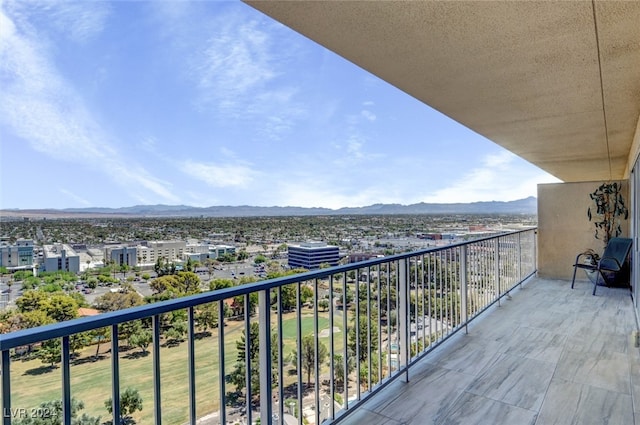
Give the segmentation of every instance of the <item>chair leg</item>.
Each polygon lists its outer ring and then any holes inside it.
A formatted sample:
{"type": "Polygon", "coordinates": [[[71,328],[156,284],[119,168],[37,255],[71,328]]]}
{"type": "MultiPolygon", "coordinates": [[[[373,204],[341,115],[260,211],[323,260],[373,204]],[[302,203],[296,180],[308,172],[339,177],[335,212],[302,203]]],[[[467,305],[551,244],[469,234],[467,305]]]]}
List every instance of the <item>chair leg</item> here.
{"type": "Polygon", "coordinates": [[[602,277],[604,283],[606,284],[607,281],[606,280],[601,270],[598,267],[596,277],[594,284],[594,287],[592,295],[596,296],[596,291],[600,276],[601,277],[602,277]]]}
{"type": "Polygon", "coordinates": [[[577,268],[574,264],[574,269],[572,281],[571,285],[571,289],[575,288],[574,287],[575,280],[577,269],[577,268]]]}

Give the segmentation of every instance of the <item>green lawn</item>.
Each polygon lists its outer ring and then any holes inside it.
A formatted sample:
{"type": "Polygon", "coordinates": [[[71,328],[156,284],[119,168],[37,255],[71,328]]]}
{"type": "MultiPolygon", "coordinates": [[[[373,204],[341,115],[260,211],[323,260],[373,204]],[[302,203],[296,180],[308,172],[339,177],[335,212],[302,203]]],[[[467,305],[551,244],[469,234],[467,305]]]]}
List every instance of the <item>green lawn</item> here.
{"type": "MultiPolygon", "coordinates": [[[[108,414],[103,403],[110,397],[111,385],[111,361],[108,354],[98,361],[91,361],[97,347],[91,346],[79,353],[78,362],[71,366],[71,378],[72,396],[85,402],[85,413],[106,419],[108,414]]],[[[173,424],[185,423],[188,419],[188,389],[187,344],[183,343],[176,347],[160,347],[161,369],[162,411],[163,422],[173,424]]],[[[14,361],[11,368],[12,380],[12,406],[16,408],[35,408],[39,403],[60,398],[61,369],[48,370],[38,359],[27,361],[14,361]]],[[[196,365],[196,394],[197,416],[202,416],[219,409],[219,365],[217,328],[212,335],[195,341],[196,365]]],[[[135,349],[120,353],[119,359],[121,390],[131,387],[138,389],[143,399],[144,410],[134,415],[139,424],[153,423],[153,392],[152,355],[143,356],[131,355],[141,350],[135,349]]],[[[227,374],[233,369],[237,356],[236,343],[244,329],[244,322],[228,321],[225,330],[225,370],[227,374]]],[[[283,316],[283,341],[286,354],[295,347],[296,335],[296,323],[295,312],[283,316]]],[[[302,318],[302,336],[313,333],[313,315],[304,314],[302,318]]],[[[319,330],[329,329],[328,313],[319,318],[319,330]]],[[[335,348],[340,351],[343,346],[342,333],[335,333],[335,348]]],[[[286,385],[295,382],[295,377],[285,373],[286,385]]],[[[99,351],[105,354],[111,345],[104,343],[99,351]]],[[[320,339],[325,345],[329,346],[329,337],[320,339]]],[[[336,320],[335,326],[342,328],[341,321],[336,320]]]]}

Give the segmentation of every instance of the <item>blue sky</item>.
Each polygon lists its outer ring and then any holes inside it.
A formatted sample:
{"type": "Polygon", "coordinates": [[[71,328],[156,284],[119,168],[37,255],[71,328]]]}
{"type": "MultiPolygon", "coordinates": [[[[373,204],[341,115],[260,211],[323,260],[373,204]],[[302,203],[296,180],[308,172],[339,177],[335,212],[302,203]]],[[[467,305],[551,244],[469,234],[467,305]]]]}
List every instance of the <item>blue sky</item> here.
{"type": "Polygon", "coordinates": [[[367,72],[242,3],[209,1],[121,2],[41,2],[0,0],[0,208],[118,207],[145,204],[294,206],[335,208],[385,203],[508,201],[536,195],[536,183],[558,181],[546,173],[419,102],[367,72]]]}

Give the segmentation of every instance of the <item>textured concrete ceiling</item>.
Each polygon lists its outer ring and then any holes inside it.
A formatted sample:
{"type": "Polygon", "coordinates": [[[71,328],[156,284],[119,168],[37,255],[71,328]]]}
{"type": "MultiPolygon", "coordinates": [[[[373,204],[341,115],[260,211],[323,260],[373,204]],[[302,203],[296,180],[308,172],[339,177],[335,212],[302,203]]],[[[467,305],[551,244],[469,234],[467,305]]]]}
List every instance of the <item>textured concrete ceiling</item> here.
{"type": "Polygon", "coordinates": [[[252,6],[297,31],[564,181],[623,179],[640,111],[640,1],[617,2],[609,1],[468,1],[303,1],[246,1],[252,6]]]}

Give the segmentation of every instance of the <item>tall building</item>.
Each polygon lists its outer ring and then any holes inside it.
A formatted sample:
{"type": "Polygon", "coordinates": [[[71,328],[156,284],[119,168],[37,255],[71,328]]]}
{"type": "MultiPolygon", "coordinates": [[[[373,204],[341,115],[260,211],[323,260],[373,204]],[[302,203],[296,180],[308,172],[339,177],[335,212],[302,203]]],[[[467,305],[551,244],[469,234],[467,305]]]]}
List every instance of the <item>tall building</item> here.
{"type": "Polygon", "coordinates": [[[18,239],[15,244],[11,245],[7,243],[2,243],[0,246],[0,266],[10,269],[21,268],[30,268],[34,263],[34,249],[33,240],[27,239],[18,239]]]}
{"type": "Polygon", "coordinates": [[[339,259],[339,249],[337,246],[329,245],[323,242],[307,242],[296,245],[288,245],[288,265],[292,268],[303,268],[311,270],[320,268],[320,264],[328,264],[332,266],[338,265],[339,259]]]}
{"type": "Polygon", "coordinates": [[[43,261],[44,271],[48,272],[53,271],[67,271],[75,273],[79,273],[80,269],[80,257],[68,244],[55,244],[53,245],[44,245],[44,263],[43,261]]]}

